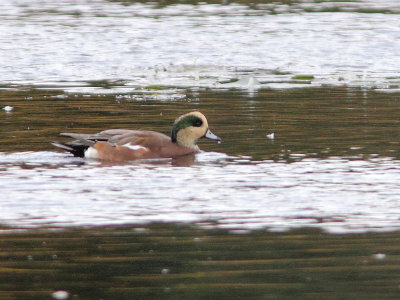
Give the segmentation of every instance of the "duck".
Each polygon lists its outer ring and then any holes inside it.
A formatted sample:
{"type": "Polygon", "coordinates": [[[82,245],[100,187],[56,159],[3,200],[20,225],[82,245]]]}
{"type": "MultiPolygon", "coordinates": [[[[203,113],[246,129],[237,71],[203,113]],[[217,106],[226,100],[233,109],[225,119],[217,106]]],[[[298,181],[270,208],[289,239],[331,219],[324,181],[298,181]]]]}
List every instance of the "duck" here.
{"type": "Polygon", "coordinates": [[[69,152],[77,157],[102,160],[113,162],[119,162],[143,159],[176,158],[201,151],[196,142],[201,138],[205,138],[220,142],[222,139],[210,131],[206,117],[199,111],[192,111],[177,118],[173,124],[170,136],[159,132],[146,130],[116,129],[109,129],[93,134],[69,133],[60,133],[61,136],[75,139],[70,142],[52,142],[51,144],[56,147],[69,152]]]}

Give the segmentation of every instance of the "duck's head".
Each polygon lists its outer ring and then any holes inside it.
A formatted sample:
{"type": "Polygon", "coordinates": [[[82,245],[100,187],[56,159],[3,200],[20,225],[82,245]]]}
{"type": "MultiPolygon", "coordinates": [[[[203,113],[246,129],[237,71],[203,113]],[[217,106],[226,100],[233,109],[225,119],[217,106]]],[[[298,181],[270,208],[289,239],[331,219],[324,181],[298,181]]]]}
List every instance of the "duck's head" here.
{"type": "Polygon", "coordinates": [[[176,119],[173,125],[171,133],[171,140],[179,145],[191,148],[198,150],[197,140],[204,137],[213,140],[218,141],[222,141],[219,137],[213,134],[208,128],[208,123],[206,118],[203,114],[198,111],[194,111],[183,115],[176,119]]]}

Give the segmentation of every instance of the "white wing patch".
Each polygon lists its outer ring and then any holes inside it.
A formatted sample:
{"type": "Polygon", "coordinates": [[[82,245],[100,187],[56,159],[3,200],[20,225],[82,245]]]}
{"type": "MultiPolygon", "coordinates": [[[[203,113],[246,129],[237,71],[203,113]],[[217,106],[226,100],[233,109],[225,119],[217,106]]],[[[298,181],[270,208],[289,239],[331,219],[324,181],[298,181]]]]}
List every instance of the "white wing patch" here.
{"type": "Polygon", "coordinates": [[[132,145],[129,143],[128,143],[121,146],[126,147],[132,150],[143,150],[141,149],[148,151],[148,148],[138,145],[132,145]]]}
{"type": "Polygon", "coordinates": [[[99,158],[98,153],[98,151],[92,147],[89,147],[84,153],[84,157],[88,158],[92,158],[97,159],[99,158]]]}

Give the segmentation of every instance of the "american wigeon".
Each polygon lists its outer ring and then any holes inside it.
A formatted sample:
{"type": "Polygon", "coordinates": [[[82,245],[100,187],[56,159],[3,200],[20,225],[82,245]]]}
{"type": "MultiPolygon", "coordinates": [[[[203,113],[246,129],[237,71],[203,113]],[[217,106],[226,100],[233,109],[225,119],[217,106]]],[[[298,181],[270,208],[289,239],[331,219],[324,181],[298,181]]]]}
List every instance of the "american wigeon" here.
{"type": "Polygon", "coordinates": [[[197,145],[197,140],[203,137],[217,141],[221,140],[218,136],[214,135],[208,128],[208,123],[206,117],[198,111],[194,111],[178,117],[173,124],[170,137],[164,134],[153,131],[118,129],[112,129],[93,134],[62,133],[59,135],[74,138],[74,141],[65,143],[53,142],[52,144],[57,147],[70,152],[75,156],[98,159],[117,162],[140,159],[167,158],[175,158],[200,151],[197,145]]]}

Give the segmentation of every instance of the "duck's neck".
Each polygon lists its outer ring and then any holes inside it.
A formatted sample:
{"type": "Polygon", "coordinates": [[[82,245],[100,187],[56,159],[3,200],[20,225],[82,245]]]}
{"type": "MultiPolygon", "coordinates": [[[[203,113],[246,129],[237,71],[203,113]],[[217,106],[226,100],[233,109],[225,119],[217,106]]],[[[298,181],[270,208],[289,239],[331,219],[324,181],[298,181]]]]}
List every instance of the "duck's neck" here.
{"type": "Polygon", "coordinates": [[[176,142],[178,145],[186,147],[192,149],[196,151],[198,151],[200,150],[197,144],[193,141],[191,141],[181,137],[181,139],[178,135],[176,142]]]}
{"type": "Polygon", "coordinates": [[[200,150],[196,143],[198,139],[194,139],[192,135],[191,131],[190,131],[186,129],[179,129],[175,124],[171,132],[171,141],[181,146],[189,148],[195,150],[193,151],[198,151],[200,150]]]}
{"type": "Polygon", "coordinates": [[[173,142],[181,146],[186,147],[192,149],[196,151],[199,151],[199,148],[196,143],[196,140],[193,140],[193,138],[191,138],[183,131],[181,131],[177,133],[179,134],[172,135],[171,138],[172,142],[173,142]]]}

